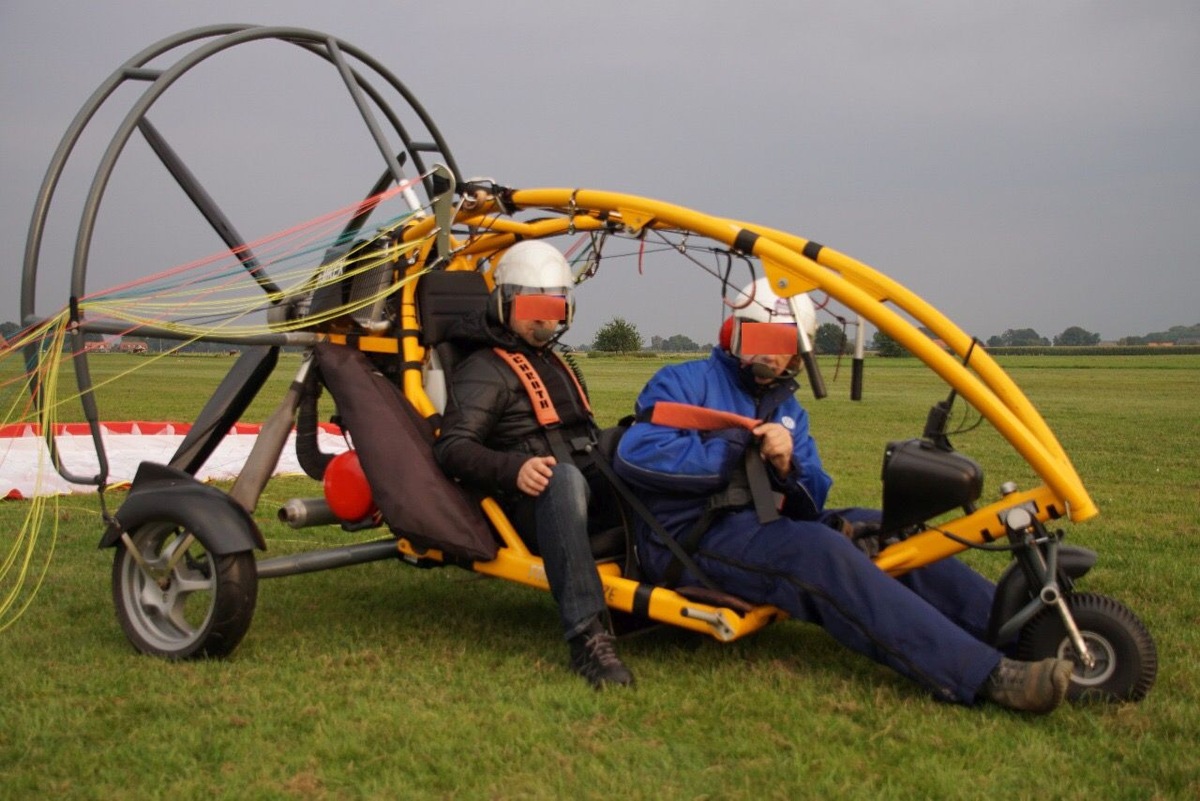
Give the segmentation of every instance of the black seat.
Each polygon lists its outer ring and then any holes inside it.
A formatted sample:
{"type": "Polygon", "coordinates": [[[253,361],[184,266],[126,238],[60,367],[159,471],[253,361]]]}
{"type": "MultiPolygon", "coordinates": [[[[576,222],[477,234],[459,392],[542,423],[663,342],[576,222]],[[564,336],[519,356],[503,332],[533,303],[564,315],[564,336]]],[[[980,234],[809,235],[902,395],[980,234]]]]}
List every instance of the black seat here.
{"type": "Polygon", "coordinates": [[[486,310],[490,290],[482,273],[471,271],[441,271],[429,272],[420,278],[416,292],[417,311],[421,329],[419,339],[421,345],[433,349],[441,359],[441,369],[449,372],[453,366],[453,361],[461,354],[456,354],[446,341],[446,335],[451,324],[462,317],[486,310]]]}
{"type": "Polygon", "coordinates": [[[419,342],[432,353],[423,368],[423,382],[427,395],[439,414],[433,418],[434,426],[440,426],[440,414],[445,408],[447,376],[466,354],[445,339],[451,324],[462,317],[478,313],[486,309],[489,291],[484,275],[473,271],[443,271],[432,271],[420,277],[416,292],[417,313],[420,325],[419,342]]]}

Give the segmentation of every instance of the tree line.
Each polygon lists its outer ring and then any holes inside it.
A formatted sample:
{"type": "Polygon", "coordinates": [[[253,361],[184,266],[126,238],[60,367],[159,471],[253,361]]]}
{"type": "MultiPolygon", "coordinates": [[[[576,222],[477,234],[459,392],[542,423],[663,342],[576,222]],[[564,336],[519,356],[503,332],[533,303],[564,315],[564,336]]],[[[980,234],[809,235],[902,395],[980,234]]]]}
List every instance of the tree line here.
{"type": "MultiPolygon", "coordinates": [[[[601,327],[590,345],[581,346],[580,350],[593,350],[602,352],[629,353],[645,350],[674,353],[707,352],[713,347],[712,343],[699,344],[685,335],[677,334],[670,337],[652,336],[647,346],[636,326],[623,318],[617,316],[601,327]]],[[[813,347],[819,354],[847,352],[848,342],[842,327],[831,323],[818,327],[813,347]]]]}
{"type": "MultiPolygon", "coordinates": [[[[581,346],[579,350],[618,353],[631,353],[646,350],[681,353],[704,352],[712,348],[712,343],[700,345],[685,335],[677,334],[670,337],[652,336],[647,344],[635,325],[621,317],[615,317],[601,327],[590,344],[581,346]]],[[[1070,326],[1051,338],[1045,337],[1032,328],[1008,329],[1001,334],[991,336],[984,343],[989,347],[1085,347],[1099,345],[1101,336],[1078,326],[1070,326]]],[[[1166,331],[1139,336],[1123,336],[1117,344],[1125,346],[1141,346],[1157,344],[1184,345],[1200,345],[1200,324],[1189,326],[1174,326],[1166,331]]],[[[825,323],[818,327],[813,344],[817,354],[834,355],[851,353],[854,344],[842,326],[835,323],[825,323]]],[[[876,331],[867,348],[883,356],[905,355],[906,351],[882,331],[876,331]]],[[[931,331],[921,328],[926,335],[935,338],[931,331]]]]}
{"type": "MultiPolygon", "coordinates": [[[[985,342],[986,346],[993,349],[998,348],[1094,347],[1100,344],[1100,335],[1078,326],[1071,326],[1052,338],[1047,338],[1031,328],[1009,329],[1002,334],[989,337],[985,342]]],[[[1115,344],[1126,347],[1142,347],[1154,345],[1185,346],[1200,346],[1200,324],[1190,326],[1174,326],[1165,332],[1152,333],[1144,336],[1128,336],[1120,338],[1115,344]]],[[[883,332],[876,331],[872,348],[883,356],[905,355],[906,351],[883,332]]],[[[936,338],[928,329],[922,328],[922,332],[932,338],[936,338]]]]}

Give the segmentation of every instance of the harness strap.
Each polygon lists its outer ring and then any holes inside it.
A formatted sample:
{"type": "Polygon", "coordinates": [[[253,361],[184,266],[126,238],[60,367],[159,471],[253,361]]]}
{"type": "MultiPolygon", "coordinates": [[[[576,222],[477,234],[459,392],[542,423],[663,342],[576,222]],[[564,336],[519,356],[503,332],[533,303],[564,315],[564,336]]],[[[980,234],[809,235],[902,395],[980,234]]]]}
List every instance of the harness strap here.
{"type": "MultiPolygon", "coordinates": [[[[685,568],[695,573],[697,568],[689,557],[698,550],[700,540],[721,512],[753,506],[760,524],[765,525],[779,519],[780,515],[776,498],[758,442],[754,441],[745,448],[741,465],[734,472],[728,485],[722,490],[712,495],[705,510],[689,530],[675,543],[680,547],[671,549],[674,557],[664,573],[663,579],[666,586],[674,586],[679,580],[685,568]]],[[[753,429],[763,420],[769,419],[782,400],[775,398],[759,405],[757,419],[725,411],[687,404],[661,401],[642,411],[636,419],[640,422],[649,422],[661,425],[705,431],[733,428],[753,429]]]]}
{"type": "MultiPolygon", "coordinates": [[[[734,508],[753,504],[761,524],[771,523],[780,517],[770,480],[757,443],[753,443],[745,449],[741,471],[735,474],[727,488],[714,495],[710,502],[710,509],[734,508]]],[[[700,406],[663,401],[653,404],[638,415],[637,420],[671,427],[709,431],[724,428],[742,428],[751,430],[772,414],[778,405],[777,401],[761,406],[758,419],[700,406]]]]}
{"type": "Polygon", "coordinates": [[[667,401],[658,401],[637,414],[635,419],[639,422],[649,422],[659,425],[684,429],[694,429],[700,431],[712,431],[727,428],[742,428],[751,430],[763,421],[726,411],[690,404],[667,401]]]}
{"type": "MultiPolygon", "coordinates": [[[[529,397],[539,424],[544,428],[559,425],[561,421],[547,388],[536,369],[523,354],[496,347],[492,351],[510,366],[521,382],[529,397]]],[[[551,351],[558,360],[574,386],[585,411],[591,416],[592,411],[588,397],[574,371],[557,352],[551,351]]]]}
{"type": "Polygon", "coordinates": [[[496,347],[492,350],[511,368],[520,380],[528,395],[538,422],[544,429],[561,424],[561,420],[550,396],[549,392],[537,371],[523,354],[496,347]]]}
{"type": "MultiPolygon", "coordinates": [[[[708,589],[716,591],[722,591],[696,564],[689,554],[664,528],[654,515],[615,472],[609,463],[609,455],[596,445],[597,455],[593,462],[630,508],[650,527],[656,538],[672,552],[674,558],[669,572],[679,565],[672,580],[667,580],[664,575],[664,586],[673,589],[684,567],[708,589]]],[[[708,525],[709,520],[704,520],[704,530],[708,525]]]]}
{"type": "Polygon", "coordinates": [[[569,376],[576,389],[578,397],[581,401],[585,410],[590,417],[593,414],[588,396],[581,383],[575,369],[569,364],[562,354],[557,351],[551,351],[552,354],[558,361],[563,368],[565,373],[569,376]]]}
{"type": "Polygon", "coordinates": [[[760,450],[756,445],[745,449],[743,462],[751,496],[760,524],[764,525],[779,519],[780,515],[777,506],[775,497],[767,471],[766,465],[761,456],[760,450]]]}
{"type": "MultiPolygon", "coordinates": [[[[682,551],[689,556],[697,551],[701,539],[721,513],[754,506],[760,524],[767,524],[781,517],[775,506],[775,499],[758,446],[753,444],[745,449],[742,467],[736,471],[726,489],[712,495],[705,510],[679,542],[682,551]]],[[[694,571],[694,567],[687,566],[676,554],[664,572],[663,579],[666,586],[674,586],[679,580],[685,567],[694,571]]]]}
{"type": "MultiPolygon", "coordinates": [[[[765,461],[761,457],[758,446],[747,450],[745,461],[747,476],[760,524],[764,525],[780,518],[779,506],[772,488],[765,461]]],[[[781,393],[775,393],[768,399],[764,399],[757,404],[756,414],[760,420],[770,420],[786,396],[781,393]]]]}
{"type": "Polygon", "coordinates": [[[710,506],[679,541],[669,538],[673,558],[664,571],[661,582],[670,589],[678,585],[685,568],[711,588],[710,582],[699,569],[691,557],[698,549],[699,542],[721,510],[710,506]]]}
{"type": "Polygon", "coordinates": [[[544,434],[550,447],[551,452],[559,463],[577,463],[575,458],[576,454],[585,454],[589,452],[594,443],[590,436],[578,436],[568,439],[563,428],[559,427],[545,429],[544,434]]]}
{"type": "MultiPolygon", "coordinates": [[[[492,350],[513,370],[527,393],[538,423],[543,429],[553,455],[560,462],[572,462],[574,454],[586,452],[594,442],[591,437],[579,436],[568,439],[561,426],[562,422],[547,386],[534,366],[524,354],[496,347],[492,350]]],[[[587,396],[574,371],[557,352],[551,351],[558,359],[575,388],[577,397],[590,418],[592,412],[587,396]]]]}

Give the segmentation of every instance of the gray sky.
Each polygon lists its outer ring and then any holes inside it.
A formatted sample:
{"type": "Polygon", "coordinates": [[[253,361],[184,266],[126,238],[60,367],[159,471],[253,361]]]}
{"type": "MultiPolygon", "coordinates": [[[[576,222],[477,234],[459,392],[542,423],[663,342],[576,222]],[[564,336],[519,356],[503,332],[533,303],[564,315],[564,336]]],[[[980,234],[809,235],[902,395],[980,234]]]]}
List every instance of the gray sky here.
{"type": "MultiPolygon", "coordinates": [[[[17,319],[20,266],[34,197],[58,140],[88,95],[123,61],[159,39],[196,26],[232,22],[304,27],[335,35],[384,62],[420,99],[445,135],[464,175],[486,175],[513,187],[586,187],[638,194],[791,231],[861,259],[912,288],[970,333],[986,338],[1010,328],[1033,328],[1049,338],[1076,324],[1110,339],[1199,322],[1200,276],[1200,5],[1195,2],[715,2],[531,2],[316,2],[312,0],[117,0],[88,4],[58,0],[0,0],[0,262],[13,280],[0,319],[17,319]]],[[[297,57],[264,47],[182,80],[150,115],[250,240],[361,197],[382,167],[374,160],[366,169],[339,144],[345,136],[377,160],[343,91],[329,102],[330,68],[303,71],[297,57]],[[224,86],[216,101],[203,98],[205,85],[224,86]]],[[[155,272],[216,249],[213,239],[178,192],[152,178],[144,147],[123,157],[103,206],[90,268],[99,282],[155,272]]],[[[618,313],[635,323],[644,336],[681,334],[712,342],[720,314],[717,285],[704,280],[685,291],[671,288],[671,279],[625,269],[582,291],[573,342],[589,342],[597,327],[618,313]]],[[[65,280],[54,281],[54,268],[69,262],[78,208],[50,225],[39,291],[39,313],[66,302],[65,280]]],[[[85,189],[111,127],[58,190],[65,204],[85,189]]]]}

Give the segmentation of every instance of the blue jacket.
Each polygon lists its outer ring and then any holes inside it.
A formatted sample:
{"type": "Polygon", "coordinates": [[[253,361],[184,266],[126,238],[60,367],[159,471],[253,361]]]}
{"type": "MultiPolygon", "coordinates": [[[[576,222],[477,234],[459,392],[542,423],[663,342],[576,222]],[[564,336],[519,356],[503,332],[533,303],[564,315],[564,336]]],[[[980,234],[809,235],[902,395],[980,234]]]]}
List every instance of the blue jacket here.
{"type": "MultiPolygon", "coordinates": [[[[637,399],[636,408],[639,418],[659,401],[671,401],[731,412],[762,420],[759,410],[774,407],[767,420],[783,424],[793,436],[793,470],[782,480],[769,468],[774,489],[785,496],[784,514],[801,519],[816,519],[822,511],[832,480],[822,467],[815,442],[810,435],[808,415],[793,395],[798,385],[790,381],[777,383],[756,398],[744,385],[738,360],[716,347],[708,359],[665,366],[652,377],[637,399]]],[[[680,536],[705,510],[709,497],[726,488],[752,437],[745,428],[708,432],[662,426],[647,422],[636,422],[622,438],[614,459],[614,470],[635,488],[671,535],[680,536]]]]}

